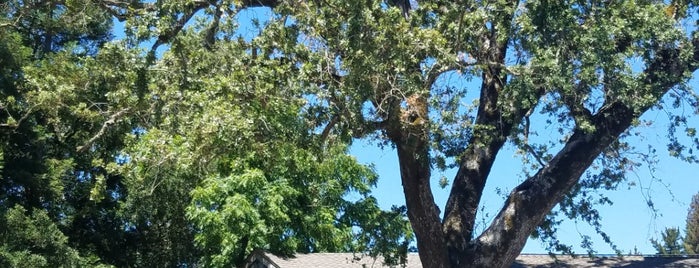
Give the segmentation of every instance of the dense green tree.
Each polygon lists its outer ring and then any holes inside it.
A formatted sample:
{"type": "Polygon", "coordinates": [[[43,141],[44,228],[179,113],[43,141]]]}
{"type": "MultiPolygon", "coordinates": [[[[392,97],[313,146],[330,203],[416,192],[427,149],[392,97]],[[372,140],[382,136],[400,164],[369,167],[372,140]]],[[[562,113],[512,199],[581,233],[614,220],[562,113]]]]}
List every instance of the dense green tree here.
{"type": "Polygon", "coordinates": [[[234,42],[212,51],[202,46],[199,31],[180,28],[166,16],[190,5],[173,1],[154,8],[134,2],[121,11],[137,13],[123,16],[113,9],[121,2],[70,1],[12,1],[0,3],[0,86],[3,93],[0,120],[3,163],[0,198],[0,210],[16,233],[3,239],[3,260],[7,266],[86,266],[75,262],[88,255],[90,263],[104,262],[115,266],[166,267],[198,265],[221,266],[240,263],[253,248],[263,248],[279,254],[325,251],[355,251],[386,255],[394,264],[405,254],[411,236],[403,208],[382,212],[369,192],[377,179],[372,169],[347,156],[345,142],[316,133],[319,124],[312,121],[317,110],[305,110],[305,96],[317,89],[293,82],[294,70],[267,51],[263,58],[246,54],[249,44],[234,42]],[[155,26],[148,24],[157,23],[166,34],[155,43],[170,42],[172,50],[156,60],[153,53],[145,53],[137,46],[155,26]],[[127,21],[128,36],[122,41],[109,41],[112,17],[127,21]],[[56,242],[36,252],[26,250],[31,243],[45,241],[31,236],[43,232],[56,242]],[[23,233],[14,229],[23,223],[36,228],[23,233]],[[54,260],[57,253],[66,253],[66,259],[54,260]],[[156,11],[163,15],[150,17],[156,11]]]}
{"type": "MultiPolygon", "coordinates": [[[[135,126],[126,116],[132,109],[136,111],[139,103],[128,97],[137,77],[130,69],[141,60],[137,51],[127,51],[124,46],[117,43],[108,44],[113,17],[92,1],[5,1],[0,6],[2,14],[0,37],[2,107],[0,140],[4,157],[4,165],[0,182],[0,205],[5,213],[18,204],[27,209],[25,214],[35,215],[43,210],[68,239],[68,245],[78,251],[118,266],[137,265],[138,258],[151,250],[142,241],[155,240],[158,236],[144,230],[129,230],[127,218],[121,211],[119,204],[128,196],[119,174],[108,172],[108,168],[124,146],[122,140],[135,126]]],[[[54,262],[48,262],[49,267],[59,266],[54,262]]],[[[72,267],[84,265],[65,264],[72,267]]]]}
{"type": "MultiPolygon", "coordinates": [[[[198,31],[186,29],[173,40],[171,49],[160,58],[149,77],[151,81],[147,97],[154,100],[148,111],[149,118],[142,121],[144,133],[134,134],[131,142],[124,152],[132,160],[118,168],[126,177],[124,181],[131,196],[124,203],[136,222],[148,221],[162,229],[159,234],[171,234],[173,239],[189,234],[200,248],[203,265],[218,267],[240,265],[254,248],[262,248],[277,254],[289,255],[295,252],[360,251],[396,253],[410,241],[407,224],[399,212],[382,212],[369,193],[377,178],[371,168],[358,164],[354,158],[347,156],[344,143],[329,138],[322,142],[309,110],[304,110],[307,100],[303,95],[314,94],[317,89],[297,82],[293,78],[300,75],[290,62],[274,58],[272,48],[255,55],[246,52],[251,46],[241,42],[230,42],[208,49],[203,46],[198,31]],[[351,193],[359,195],[358,201],[348,201],[345,197],[351,193]],[[190,229],[194,232],[178,233],[190,229]]],[[[278,40],[262,36],[255,41],[263,48],[278,40]]]]}
{"type": "Polygon", "coordinates": [[[662,255],[677,255],[684,254],[685,252],[682,242],[682,239],[679,228],[666,228],[661,235],[662,235],[662,240],[658,241],[654,239],[650,239],[653,246],[657,250],[657,254],[662,255]]]}
{"type": "Polygon", "coordinates": [[[684,248],[687,254],[699,254],[699,194],[695,194],[692,199],[688,213],[686,223],[685,236],[683,240],[684,244],[684,248]]]}
{"type": "MultiPolygon", "coordinates": [[[[63,3],[52,1],[4,1],[0,6],[0,110],[0,145],[3,151],[4,163],[0,185],[0,211],[19,213],[14,207],[19,205],[34,218],[46,214],[68,238],[68,245],[89,256],[96,250],[94,245],[117,241],[123,227],[111,216],[117,201],[96,204],[83,198],[92,186],[95,175],[101,172],[91,164],[93,160],[111,160],[120,141],[117,135],[107,134],[100,138],[114,138],[100,144],[100,150],[76,151],[76,147],[83,145],[94,135],[114,108],[107,100],[105,89],[117,88],[118,78],[112,73],[113,80],[104,79],[105,69],[118,72],[110,62],[98,62],[92,56],[100,46],[108,41],[112,21],[110,16],[90,1],[70,1],[63,3]]],[[[114,182],[109,189],[114,191],[119,188],[114,182]]],[[[49,231],[42,227],[37,232],[49,231]]],[[[55,262],[46,264],[52,267],[55,262]]]]}
{"type": "Polygon", "coordinates": [[[2,213],[4,217],[0,221],[0,226],[3,230],[0,234],[0,265],[4,267],[106,267],[108,266],[98,264],[95,256],[84,257],[68,245],[67,237],[61,232],[45,211],[37,209],[30,214],[22,207],[18,205],[2,213]]]}
{"type": "Polygon", "coordinates": [[[685,230],[685,237],[680,236],[680,228],[666,228],[661,235],[662,235],[662,240],[658,241],[654,239],[651,239],[651,243],[657,249],[657,254],[666,255],[671,255],[688,254],[692,255],[697,254],[697,226],[699,225],[699,221],[697,213],[697,208],[699,205],[699,193],[693,196],[688,212],[685,230]]]}

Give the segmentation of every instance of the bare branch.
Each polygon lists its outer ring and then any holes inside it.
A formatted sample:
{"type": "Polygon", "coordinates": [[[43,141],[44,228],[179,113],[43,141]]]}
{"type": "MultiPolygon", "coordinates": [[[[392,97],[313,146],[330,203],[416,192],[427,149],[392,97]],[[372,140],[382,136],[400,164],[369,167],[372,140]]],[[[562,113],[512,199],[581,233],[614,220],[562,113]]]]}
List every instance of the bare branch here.
{"type": "Polygon", "coordinates": [[[88,149],[100,138],[106,133],[108,128],[118,122],[119,118],[129,112],[130,108],[125,108],[111,115],[103,124],[99,131],[83,145],[76,148],[76,152],[81,153],[85,152],[88,149]]]}
{"type": "Polygon", "coordinates": [[[204,42],[204,46],[208,49],[212,49],[214,45],[216,40],[216,32],[218,29],[220,22],[221,17],[223,14],[223,9],[220,5],[216,5],[215,8],[215,13],[213,17],[213,21],[212,22],[206,30],[206,34],[204,42]]]}
{"type": "Polygon", "coordinates": [[[325,143],[325,141],[327,138],[330,132],[339,121],[340,117],[338,114],[335,114],[330,121],[323,130],[321,134],[321,143],[325,143]]]}
{"type": "Polygon", "coordinates": [[[10,27],[14,27],[16,28],[23,16],[23,14],[21,11],[17,16],[14,22],[10,22],[0,23],[0,30],[1,28],[10,27]]]}
{"type": "Polygon", "coordinates": [[[200,1],[196,1],[195,5],[192,9],[185,13],[185,15],[180,18],[174,26],[170,29],[161,34],[151,48],[151,52],[155,52],[158,48],[161,45],[168,42],[178,35],[181,30],[183,29],[186,24],[194,15],[196,13],[200,10],[208,6],[207,2],[200,1]]]}
{"type": "MultiPolygon", "coordinates": [[[[0,127],[7,128],[17,129],[22,123],[24,121],[30,116],[36,107],[38,107],[38,104],[35,104],[27,110],[25,114],[18,120],[14,123],[12,124],[0,124],[0,127]]],[[[12,115],[7,110],[8,117],[12,118],[12,115]]],[[[0,109],[4,109],[6,107],[0,107],[0,109]]]]}
{"type": "Polygon", "coordinates": [[[524,128],[524,136],[523,145],[529,152],[538,162],[541,166],[545,168],[546,164],[541,155],[533,149],[528,140],[529,135],[530,123],[530,116],[534,109],[532,108],[525,114],[524,119],[525,123],[524,128]]]}

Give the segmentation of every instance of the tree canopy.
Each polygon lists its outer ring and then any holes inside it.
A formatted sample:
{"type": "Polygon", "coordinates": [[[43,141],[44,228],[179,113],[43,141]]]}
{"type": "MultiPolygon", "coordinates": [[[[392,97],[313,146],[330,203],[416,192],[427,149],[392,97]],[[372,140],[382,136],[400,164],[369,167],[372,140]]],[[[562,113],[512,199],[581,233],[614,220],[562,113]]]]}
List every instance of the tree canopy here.
{"type": "Polygon", "coordinates": [[[671,114],[672,107],[690,107],[693,115],[699,112],[699,96],[688,82],[699,65],[699,33],[696,29],[697,1],[670,1],[386,1],[164,0],[160,1],[122,0],[8,1],[0,4],[0,140],[2,163],[0,210],[5,216],[0,225],[33,224],[37,229],[11,231],[0,250],[0,263],[16,264],[25,258],[40,266],[71,266],[78,262],[119,266],[241,265],[249,251],[258,247],[276,253],[343,251],[384,254],[388,262],[400,262],[414,236],[424,267],[508,267],[531,235],[549,241],[550,250],[570,251],[556,239],[555,230],[561,217],[588,221],[607,242],[595,205],[613,202],[595,190],[614,190],[643,159],[626,139],[645,124],[639,117],[650,109],[667,109],[673,122],[668,130],[668,153],[694,164],[699,144],[695,127],[687,124],[687,114],[671,114]],[[370,191],[378,179],[372,167],[358,163],[346,150],[357,138],[396,148],[406,206],[381,211],[370,191]],[[510,191],[500,211],[482,233],[474,224],[494,160],[507,143],[516,147],[525,167],[522,182],[510,191]],[[444,212],[435,203],[430,184],[434,170],[457,169],[444,212]],[[269,19],[244,22],[241,14],[252,9],[270,9],[269,19]],[[26,250],[20,245],[45,240],[50,236],[53,242],[26,250]],[[558,137],[537,134],[540,126],[558,130],[558,137]],[[253,37],[240,35],[241,25],[252,24],[253,37]],[[123,26],[125,37],[114,39],[113,29],[123,26]],[[59,259],[47,248],[65,252],[59,259]],[[478,84],[454,83],[449,77],[478,84]]]}
{"type": "MultiPolygon", "coordinates": [[[[255,46],[234,40],[212,49],[202,45],[199,23],[159,42],[167,43],[171,50],[158,57],[141,47],[157,29],[151,23],[162,24],[162,31],[177,26],[163,24],[189,4],[177,2],[152,4],[91,1],[10,1],[1,5],[2,18],[0,31],[1,105],[2,176],[0,198],[3,232],[0,262],[12,266],[43,267],[70,267],[101,264],[118,266],[167,267],[197,265],[218,267],[240,265],[251,250],[260,247],[276,254],[289,255],[296,252],[347,251],[387,255],[386,261],[397,263],[413,238],[402,207],[383,212],[370,192],[377,178],[371,166],[361,165],[347,153],[346,141],[319,142],[313,115],[317,110],[305,105],[317,90],[293,79],[300,73],[282,57],[275,58],[271,48],[257,55],[248,51],[271,46],[273,39],[258,39],[255,46]],[[113,40],[113,21],[126,20],[126,36],[113,40]],[[140,14],[120,15],[111,9],[124,3],[123,9],[140,14]],[[22,231],[23,224],[33,227],[22,231]]],[[[232,25],[219,29],[233,31],[232,25]]]]}

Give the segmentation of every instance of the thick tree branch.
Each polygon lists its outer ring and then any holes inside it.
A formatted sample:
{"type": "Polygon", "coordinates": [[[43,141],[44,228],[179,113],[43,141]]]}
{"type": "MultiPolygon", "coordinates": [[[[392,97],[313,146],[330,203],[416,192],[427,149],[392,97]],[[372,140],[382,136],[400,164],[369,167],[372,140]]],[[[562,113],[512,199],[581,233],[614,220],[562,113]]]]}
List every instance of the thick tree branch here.
{"type": "Polygon", "coordinates": [[[205,35],[204,46],[208,49],[212,49],[214,45],[216,40],[216,35],[219,27],[221,16],[222,18],[223,13],[223,9],[220,5],[216,5],[214,6],[215,10],[212,22],[207,29],[206,28],[205,35]]]}
{"type": "Polygon", "coordinates": [[[365,121],[361,123],[359,128],[353,129],[353,135],[352,133],[353,138],[359,139],[365,137],[369,134],[379,130],[385,129],[388,126],[387,121],[365,121]]]}
{"type": "MultiPolygon", "coordinates": [[[[99,3],[105,10],[120,21],[125,21],[130,17],[140,13],[157,11],[158,9],[155,3],[136,1],[100,0],[99,3]]],[[[214,4],[212,1],[204,0],[194,0],[189,3],[190,7],[184,14],[172,28],[166,30],[161,34],[153,45],[151,49],[153,52],[161,45],[168,42],[178,34],[195,13],[202,9],[214,4]]],[[[279,5],[280,1],[276,0],[243,0],[237,8],[242,9],[256,7],[267,7],[274,8],[279,5]]],[[[213,31],[217,28],[221,13],[218,5],[214,5],[216,9],[215,21],[212,24],[213,31]]],[[[207,45],[211,45],[209,43],[211,38],[207,35],[207,45]]],[[[212,31],[206,34],[212,34],[212,31]]]]}
{"type": "Polygon", "coordinates": [[[151,49],[152,52],[156,51],[160,45],[164,44],[170,41],[179,34],[179,32],[183,29],[186,24],[193,16],[195,13],[209,5],[206,1],[195,5],[194,7],[187,11],[185,13],[176,23],[172,28],[168,29],[161,34],[153,45],[151,49]]]}
{"type": "Polygon", "coordinates": [[[105,10],[120,21],[122,22],[126,20],[131,16],[140,12],[152,12],[158,10],[154,3],[149,3],[138,1],[131,1],[105,0],[100,0],[99,3],[105,10]]]}
{"type": "MultiPolygon", "coordinates": [[[[577,182],[579,178],[596,157],[624,131],[628,128],[636,115],[633,110],[622,104],[617,102],[599,113],[592,119],[597,128],[595,132],[589,133],[582,129],[577,129],[560,152],[544,167],[532,177],[528,179],[513,190],[506,201],[505,205],[488,229],[472,243],[471,247],[475,254],[484,260],[488,259],[490,263],[480,263],[476,266],[504,267],[513,261],[522,249],[527,238],[542,219],[563,197],[577,182]],[[492,263],[492,261],[497,259],[498,263],[492,263]]],[[[470,260],[476,262],[480,260],[470,260]]]]}
{"type": "Polygon", "coordinates": [[[424,267],[448,268],[448,256],[447,245],[444,237],[433,235],[441,233],[440,214],[439,208],[434,202],[430,184],[431,170],[428,158],[428,149],[427,140],[413,137],[403,137],[408,139],[407,141],[396,143],[399,160],[401,178],[407,207],[408,217],[415,232],[420,256],[424,267]]]}
{"type": "Polygon", "coordinates": [[[410,120],[406,118],[414,112],[418,117],[427,115],[427,98],[417,94],[406,97],[407,107],[401,107],[402,96],[391,95],[388,89],[380,92],[387,94],[386,99],[381,102],[385,104],[385,123],[382,123],[390,140],[396,145],[404,194],[406,200],[407,214],[417,239],[417,244],[422,262],[424,267],[448,267],[448,255],[447,246],[443,237],[435,234],[441,233],[440,211],[434,200],[430,184],[431,170],[429,159],[429,139],[427,133],[426,124],[419,122],[425,118],[418,120],[410,120]]]}
{"type": "MultiPolygon", "coordinates": [[[[127,20],[129,16],[143,12],[150,12],[158,10],[158,8],[155,3],[151,2],[133,1],[105,0],[98,0],[101,6],[107,9],[107,11],[121,21],[127,20]],[[120,9],[124,12],[119,12],[120,9]]],[[[242,0],[237,8],[241,9],[257,7],[267,7],[274,8],[280,4],[280,0],[242,0]]],[[[212,1],[202,0],[195,0],[190,3],[194,6],[206,6],[212,3],[212,1]]]]}
{"type": "MultiPolygon", "coordinates": [[[[579,181],[580,177],[598,156],[605,149],[630,127],[633,121],[655,103],[649,103],[644,106],[632,108],[617,100],[604,106],[590,119],[595,130],[576,128],[562,150],[544,167],[513,190],[510,194],[504,206],[486,231],[469,245],[470,256],[480,256],[476,259],[463,259],[479,267],[505,267],[513,261],[524,246],[529,235],[547,214],[570,190],[579,181]]],[[[657,51],[655,59],[644,72],[643,87],[650,88],[654,94],[655,99],[659,100],[668,91],[686,78],[686,73],[696,71],[699,60],[699,39],[692,40],[694,56],[687,62],[681,58],[679,49],[662,49],[657,51]]]]}
{"type": "Polygon", "coordinates": [[[339,121],[340,120],[340,116],[338,114],[334,114],[336,115],[333,115],[330,121],[325,127],[322,132],[321,135],[320,140],[321,138],[321,143],[325,143],[326,140],[330,133],[330,132],[339,121]]]}
{"type": "MultiPolygon", "coordinates": [[[[467,244],[471,239],[474,227],[477,210],[487,178],[498,151],[503,145],[516,122],[520,122],[529,107],[521,107],[517,110],[507,114],[503,114],[503,109],[498,105],[500,95],[507,79],[505,62],[510,30],[514,13],[500,15],[499,20],[494,21],[490,32],[484,32],[481,37],[483,46],[476,57],[478,61],[488,63],[483,72],[480,98],[476,119],[476,127],[464,154],[455,178],[446,207],[443,229],[448,244],[451,267],[460,267],[466,265],[460,255],[466,250],[467,244]]],[[[508,2],[514,12],[517,1],[508,2]]]]}
{"type": "Polygon", "coordinates": [[[260,7],[266,7],[273,8],[277,7],[280,3],[282,1],[276,0],[245,0],[241,1],[241,8],[260,7]]]}

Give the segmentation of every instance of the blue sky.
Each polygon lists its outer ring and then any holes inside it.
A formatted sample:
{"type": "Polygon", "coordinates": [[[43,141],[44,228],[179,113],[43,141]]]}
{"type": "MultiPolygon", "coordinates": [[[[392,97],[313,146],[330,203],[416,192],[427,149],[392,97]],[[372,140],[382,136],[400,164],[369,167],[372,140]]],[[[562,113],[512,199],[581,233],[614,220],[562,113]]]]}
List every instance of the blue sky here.
{"type": "MultiPolygon", "coordinates": [[[[668,114],[666,110],[652,110],[643,115],[642,119],[653,121],[652,125],[639,128],[640,135],[630,140],[631,144],[641,149],[652,146],[658,150],[658,162],[653,173],[647,165],[629,174],[626,182],[621,184],[618,190],[605,193],[615,204],[598,208],[602,217],[603,230],[608,233],[620,250],[625,253],[637,248],[642,254],[654,254],[655,250],[648,241],[653,238],[659,239],[659,233],[666,227],[680,227],[683,231],[688,207],[692,195],[699,192],[699,165],[685,163],[669,156],[666,149],[668,114]],[[645,205],[650,197],[659,213],[655,213],[645,205]],[[634,186],[626,186],[632,182],[634,186]]],[[[396,152],[389,147],[379,148],[376,141],[368,140],[357,140],[349,150],[362,163],[373,164],[380,178],[377,186],[373,192],[382,207],[388,209],[394,205],[401,205],[405,203],[401,185],[396,152]]],[[[483,230],[502,205],[506,194],[522,180],[520,159],[516,156],[512,145],[507,145],[499,154],[488,180],[481,205],[485,208],[479,216],[477,231],[483,230]]],[[[605,244],[586,223],[569,220],[563,223],[558,232],[559,240],[573,246],[576,253],[586,253],[579,245],[581,240],[580,235],[587,234],[593,238],[594,248],[599,254],[614,253],[611,247],[605,244]]],[[[257,18],[264,22],[271,14],[268,9],[254,9],[250,11],[242,11],[238,16],[240,23],[240,33],[248,39],[259,33],[249,22],[253,18],[257,18]]],[[[436,204],[443,208],[448,197],[450,185],[443,189],[438,186],[439,177],[444,176],[452,180],[455,170],[443,172],[434,171],[432,185],[436,204]]],[[[532,130],[537,132],[541,138],[555,138],[559,136],[556,129],[534,121],[532,130]]],[[[524,253],[547,253],[540,241],[530,240],[524,248],[524,253]]],[[[123,24],[116,22],[115,35],[123,38],[123,24]]],[[[697,92],[699,85],[696,72],[690,86],[697,92]]],[[[671,111],[690,115],[692,108],[686,107],[671,111]]],[[[693,126],[699,126],[699,118],[693,116],[688,123],[693,126]]],[[[465,81],[451,77],[448,83],[466,83],[465,81]]]]}

